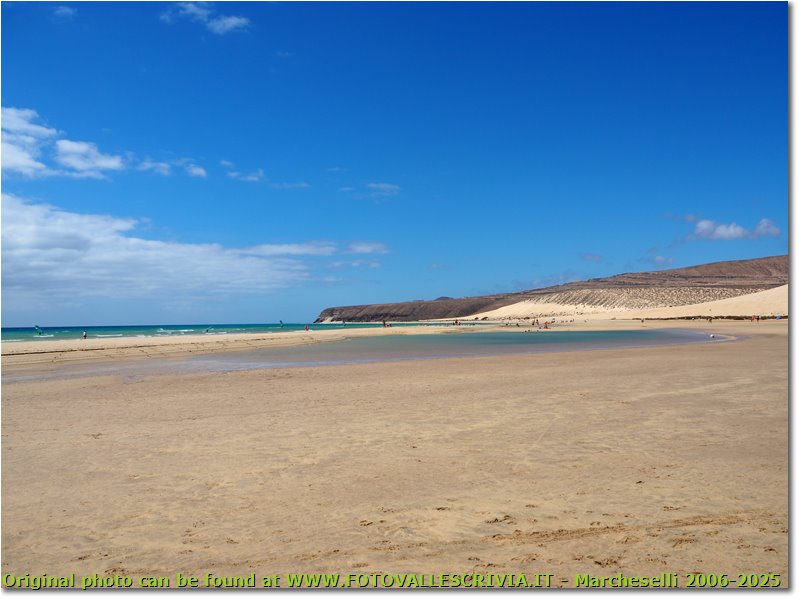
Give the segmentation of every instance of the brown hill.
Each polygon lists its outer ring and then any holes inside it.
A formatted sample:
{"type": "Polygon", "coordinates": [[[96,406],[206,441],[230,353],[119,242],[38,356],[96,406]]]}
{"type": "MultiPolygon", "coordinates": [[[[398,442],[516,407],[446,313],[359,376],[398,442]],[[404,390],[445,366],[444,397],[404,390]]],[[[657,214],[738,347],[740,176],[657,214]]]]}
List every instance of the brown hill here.
{"type": "Polygon", "coordinates": [[[788,255],[747,260],[725,261],[669,270],[623,274],[534,290],[495,295],[460,298],[443,298],[435,300],[325,308],[315,322],[341,321],[356,322],[430,320],[444,318],[461,318],[527,300],[586,305],[605,305],[610,301],[614,306],[636,308],[694,304],[747,294],[787,284],[789,270],[788,255]]]}

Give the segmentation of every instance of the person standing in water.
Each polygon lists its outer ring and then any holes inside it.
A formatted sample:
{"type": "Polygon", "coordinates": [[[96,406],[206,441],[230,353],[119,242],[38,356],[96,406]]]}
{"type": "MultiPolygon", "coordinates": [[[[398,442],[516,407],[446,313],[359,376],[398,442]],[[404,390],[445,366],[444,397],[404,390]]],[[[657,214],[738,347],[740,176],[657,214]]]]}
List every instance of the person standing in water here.
{"type": "Polygon", "coordinates": [[[82,337],[84,340],[87,339],[88,336],[86,331],[85,330],[82,334],[82,337]]]}

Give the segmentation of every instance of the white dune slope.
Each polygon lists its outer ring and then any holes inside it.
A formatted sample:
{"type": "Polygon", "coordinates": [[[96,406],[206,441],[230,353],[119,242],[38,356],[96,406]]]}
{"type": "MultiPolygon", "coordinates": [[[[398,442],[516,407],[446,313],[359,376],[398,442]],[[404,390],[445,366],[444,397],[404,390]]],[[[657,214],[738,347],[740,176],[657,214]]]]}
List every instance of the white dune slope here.
{"type": "Polygon", "coordinates": [[[464,319],[483,318],[490,320],[552,317],[556,316],[585,319],[674,318],[697,316],[713,317],[732,316],[747,316],[756,315],[765,316],[788,315],[788,284],[775,288],[734,297],[694,304],[645,308],[611,307],[598,305],[537,302],[533,300],[527,300],[497,309],[470,316],[464,319]]]}

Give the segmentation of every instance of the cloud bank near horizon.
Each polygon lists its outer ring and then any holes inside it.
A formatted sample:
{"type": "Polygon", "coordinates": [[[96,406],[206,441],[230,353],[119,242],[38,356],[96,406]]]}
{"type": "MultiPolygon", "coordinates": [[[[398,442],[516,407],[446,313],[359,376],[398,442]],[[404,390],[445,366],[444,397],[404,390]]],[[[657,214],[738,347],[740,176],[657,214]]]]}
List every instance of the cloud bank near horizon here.
{"type": "Polygon", "coordinates": [[[70,212],[48,204],[35,203],[11,194],[2,194],[2,245],[3,259],[2,282],[9,307],[31,303],[44,305],[55,300],[97,297],[112,299],[158,298],[176,296],[199,299],[206,296],[272,292],[324,279],[314,274],[315,263],[312,258],[320,259],[354,251],[365,254],[388,249],[384,244],[376,242],[354,242],[342,247],[332,241],[312,241],[299,243],[263,244],[248,247],[232,248],[213,243],[186,243],[146,239],[135,235],[139,219],[70,212]]]}

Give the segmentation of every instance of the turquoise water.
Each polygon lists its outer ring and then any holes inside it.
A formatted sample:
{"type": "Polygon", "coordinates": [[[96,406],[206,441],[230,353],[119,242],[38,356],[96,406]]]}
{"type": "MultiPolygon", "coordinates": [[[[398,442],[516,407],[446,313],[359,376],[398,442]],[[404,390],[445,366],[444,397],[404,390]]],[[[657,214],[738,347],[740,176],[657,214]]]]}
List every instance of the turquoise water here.
{"type": "MultiPolygon", "coordinates": [[[[232,333],[267,333],[304,330],[306,323],[264,323],[266,324],[220,324],[152,325],[70,327],[4,327],[0,332],[0,341],[5,342],[81,339],[84,330],[89,338],[134,337],[166,337],[201,334],[206,335],[222,335],[232,333]]],[[[313,330],[345,329],[382,327],[380,323],[316,324],[307,324],[313,330]]],[[[392,326],[421,326],[420,323],[397,323],[392,326]]]]}
{"type": "Polygon", "coordinates": [[[156,374],[235,371],[259,369],[319,366],[334,366],[339,364],[527,354],[657,346],[703,342],[718,343],[719,339],[711,339],[706,332],[672,329],[620,331],[515,331],[481,332],[476,328],[469,332],[455,332],[448,334],[429,334],[395,335],[353,338],[292,347],[276,347],[169,358],[146,358],[108,363],[83,364],[77,363],[48,367],[38,372],[4,372],[3,383],[11,383],[23,380],[59,378],[109,374],[137,377],[156,374]]]}

